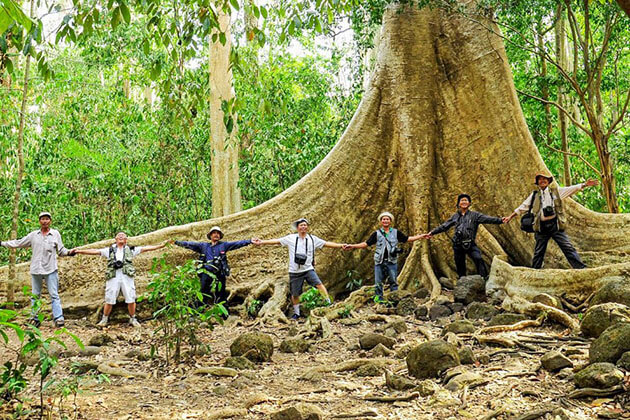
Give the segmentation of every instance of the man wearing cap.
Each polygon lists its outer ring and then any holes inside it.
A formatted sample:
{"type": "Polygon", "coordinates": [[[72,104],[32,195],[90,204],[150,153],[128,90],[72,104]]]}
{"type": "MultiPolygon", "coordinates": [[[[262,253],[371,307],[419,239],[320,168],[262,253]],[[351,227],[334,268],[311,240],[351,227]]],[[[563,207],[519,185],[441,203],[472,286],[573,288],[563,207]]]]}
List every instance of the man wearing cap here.
{"type": "Polygon", "coordinates": [[[199,242],[175,241],[175,245],[189,249],[200,254],[200,259],[206,272],[199,272],[199,276],[204,305],[222,302],[227,310],[227,300],[228,294],[226,288],[226,280],[230,273],[229,266],[227,260],[227,252],[241,248],[251,244],[252,240],[248,239],[231,242],[221,242],[224,234],[219,226],[213,226],[208,233],[207,238],[212,242],[199,242]],[[216,277],[215,291],[212,286],[215,280],[212,276],[216,277]]]}
{"type": "Polygon", "coordinates": [[[488,277],[488,270],[482,258],[482,254],[475,242],[477,231],[480,224],[500,224],[504,223],[503,219],[497,217],[493,217],[477,212],[469,210],[472,201],[470,195],[466,194],[460,194],[457,198],[457,207],[458,211],[454,214],[445,222],[428,233],[421,235],[422,238],[429,239],[435,235],[446,231],[455,225],[455,230],[452,240],[457,276],[462,277],[466,275],[466,255],[470,256],[476,267],[478,274],[484,278],[488,277]]]}
{"type": "MultiPolygon", "coordinates": [[[[11,248],[32,248],[32,255],[30,269],[32,284],[32,294],[38,297],[41,295],[42,284],[45,280],[51,301],[53,321],[56,327],[61,327],[65,324],[58,290],[59,282],[57,260],[57,256],[75,255],[64,247],[60,234],[57,230],[50,228],[52,219],[50,212],[41,212],[39,216],[40,229],[32,232],[20,239],[5,241],[0,242],[0,246],[11,248]]],[[[37,314],[33,311],[31,323],[37,326],[41,325],[37,314]]],[[[31,305],[35,304],[33,298],[31,305]]]]}
{"type": "Polygon", "coordinates": [[[165,247],[168,242],[159,245],[139,247],[128,246],[127,243],[128,238],[126,233],[120,231],[115,237],[115,243],[111,246],[100,249],[77,249],[73,250],[76,254],[91,255],[99,255],[104,258],[108,258],[106,276],[106,280],[105,301],[102,319],[97,325],[99,327],[105,327],[108,323],[109,316],[117,300],[118,295],[122,291],[126,303],[128,308],[129,318],[129,324],[133,327],[141,327],[136,317],[136,294],[134,278],[135,274],[135,268],[133,264],[133,258],[141,253],[160,249],[165,247]]]}
{"type": "Polygon", "coordinates": [[[344,244],[344,250],[353,249],[363,249],[376,244],[374,256],[375,292],[377,301],[382,301],[383,297],[383,284],[384,280],[388,280],[391,292],[398,290],[397,276],[398,272],[397,267],[397,260],[400,250],[398,247],[398,243],[414,242],[422,237],[419,235],[409,237],[404,233],[396,229],[391,226],[394,220],[394,216],[389,212],[383,212],[378,216],[378,220],[381,224],[381,228],[373,232],[367,241],[355,244],[344,244]]]}
{"type": "Polygon", "coordinates": [[[252,242],[256,245],[281,245],[288,248],[289,256],[289,276],[291,299],[294,312],[291,319],[298,319],[300,315],[300,309],[299,300],[305,280],[310,285],[317,288],[326,301],[330,304],[330,299],[327,291],[314,269],[315,261],[315,249],[321,249],[322,247],[337,248],[343,248],[342,244],[326,241],[314,235],[308,234],[309,226],[308,219],[301,218],[292,223],[292,227],[298,232],[277,239],[263,240],[257,239],[252,242]]]}
{"type": "Polygon", "coordinates": [[[518,208],[509,216],[504,218],[505,224],[518,215],[531,211],[535,217],[533,227],[535,235],[535,244],[532,267],[537,269],[542,268],[548,242],[552,238],[560,248],[571,266],[576,269],[581,269],[586,267],[564,230],[566,221],[563,199],[567,198],[585,188],[598,185],[597,180],[589,179],[583,183],[567,187],[559,187],[552,185],[553,177],[539,172],[535,178],[536,188],[518,208]]]}

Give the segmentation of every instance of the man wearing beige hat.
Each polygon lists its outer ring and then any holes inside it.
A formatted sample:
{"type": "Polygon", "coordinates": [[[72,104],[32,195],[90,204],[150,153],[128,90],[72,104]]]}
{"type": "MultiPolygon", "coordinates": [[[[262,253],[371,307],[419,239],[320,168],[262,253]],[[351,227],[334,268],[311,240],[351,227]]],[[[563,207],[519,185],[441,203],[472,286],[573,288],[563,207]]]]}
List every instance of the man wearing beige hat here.
{"type": "Polygon", "coordinates": [[[573,268],[580,269],[586,267],[564,230],[566,221],[563,199],[567,198],[585,188],[598,185],[597,180],[589,179],[583,183],[567,187],[558,187],[553,183],[553,177],[539,172],[535,177],[536,188],[518,208],[509,216],[504,218],[504,223],[508,222],[518,215],[529,212],[533,213],[533,230],[535,234],[535,246],[532,264],[532,268],[542,268],[548,242],[551,238],[556,242],[573,268]]]}
{"type": "Polygon", "coordinates": [[[227,252],[247,246],[253,242],[250,239],[231,242],[221,242],[224,234],[219,226],[213,226],[208,233],[207,237],[211,242],[202,242],[174,241],[176,245],[189,249],[200,254],[200,259],[206,272],[199,272],[199,276],[203,298],[203,304],[220,303],[227,309],[227,302],[228,294],[226,288],[226,282],[227,278],[230,274],[230,269],[227,260],[227,252]]]}
{"type": "Polygon", "coordinates": [[[367,241],[355,244],[344,244],[344,250],[353,249],[363,249],[376,244],[374,256],[375,265],[374,269],[375,277],[375,292],[377,301],[382,301],[383,295],[383,282],[389,278],[390,290],[393,291],[398,290],[397,276],[398,272],[397,267],[397,259],[400,252],[399,243],[414,242],[422,237],[419,235],[409,237],[402,232],[392,227],[394,216],[389,212],[383,212],[378,217],[381,228],[372,233],[367,241]]]}
{"type": "MultiPolygon", "coordinates": [[[[57,230],[50,228],[52,220],[50,212],[40,212],[39,217],[40,229],[31,232],[23,238],[19,239],[0,242],[0,246],[11,248],[32,248],[32,255],[30,269],[33,295],[40,297],[43,282],[45,281],[51,301],[53,321],[56,327],[61,327],[65,325],[61,302],[58,291],[59,283],[57,260],[57,256],[75,255],[64,247],[60,234],[57,230]]],[[[36,326],[41,325],[37,313],[33,312],[31,323],[36,326]]]]}

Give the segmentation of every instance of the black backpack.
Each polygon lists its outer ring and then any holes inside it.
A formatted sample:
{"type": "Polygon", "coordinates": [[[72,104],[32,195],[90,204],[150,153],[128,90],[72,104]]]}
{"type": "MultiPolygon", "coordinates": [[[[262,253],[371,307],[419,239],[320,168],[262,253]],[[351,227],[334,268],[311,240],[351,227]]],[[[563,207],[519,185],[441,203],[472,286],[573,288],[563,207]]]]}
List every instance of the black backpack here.
{"type": "Polygon", "coordinates": [[[533,191],[532,198],[530,201],[528,212],[524,214],[521,218],[521,230],[528,233],[534,233],[533,223],[534,225],[535,215],[531,211],[533,204],[537,191],[533,191]]]}

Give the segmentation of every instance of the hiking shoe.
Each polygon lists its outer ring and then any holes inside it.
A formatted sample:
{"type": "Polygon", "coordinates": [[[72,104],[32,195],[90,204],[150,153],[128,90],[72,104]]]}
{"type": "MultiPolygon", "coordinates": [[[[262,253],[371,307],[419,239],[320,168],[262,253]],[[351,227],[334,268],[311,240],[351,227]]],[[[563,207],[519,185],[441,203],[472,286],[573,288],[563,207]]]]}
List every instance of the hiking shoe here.
{"type": "Polygon", "coordinates": [[[96,325],[98,327],[103,327],[107,326],[108,322],[109,321],[105,319],[101,319],[96,325]]]}
{"type": "Polygon", "coordinates": [[[37,318],[32,318],[28,320],[28,324],[29,324],[37,328],[39,328],[41,324],[40,320],[37,318]]]}
{"type": "Polygon", "coordinates": [[[64,319],[58,319],[54,321],[54,323],[55,327],[60,328],[61,328],[65,326],[65,322],[64,319]]]}
{"type": "Polygon", "coordinates": [[[134,317],[133,317],[129,319],[129,325],[130,325],[135,328],[139,328],[141,326],[137,319],[134,317]]]}

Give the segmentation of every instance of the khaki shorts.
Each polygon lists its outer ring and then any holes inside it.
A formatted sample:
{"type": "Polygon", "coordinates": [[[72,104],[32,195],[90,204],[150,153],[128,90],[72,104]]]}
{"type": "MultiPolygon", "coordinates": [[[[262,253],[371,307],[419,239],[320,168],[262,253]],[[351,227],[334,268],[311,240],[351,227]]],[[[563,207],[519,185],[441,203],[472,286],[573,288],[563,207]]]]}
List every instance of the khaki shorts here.
{"type": "Polygon", "coordinates": [[[134,279],[123,275],[123,278],[115,278],[111,279],[106,282],[105,303],[115,305],[119,294],[121,291],[127,304],[136,302],[136,295],[134,279]]]}

